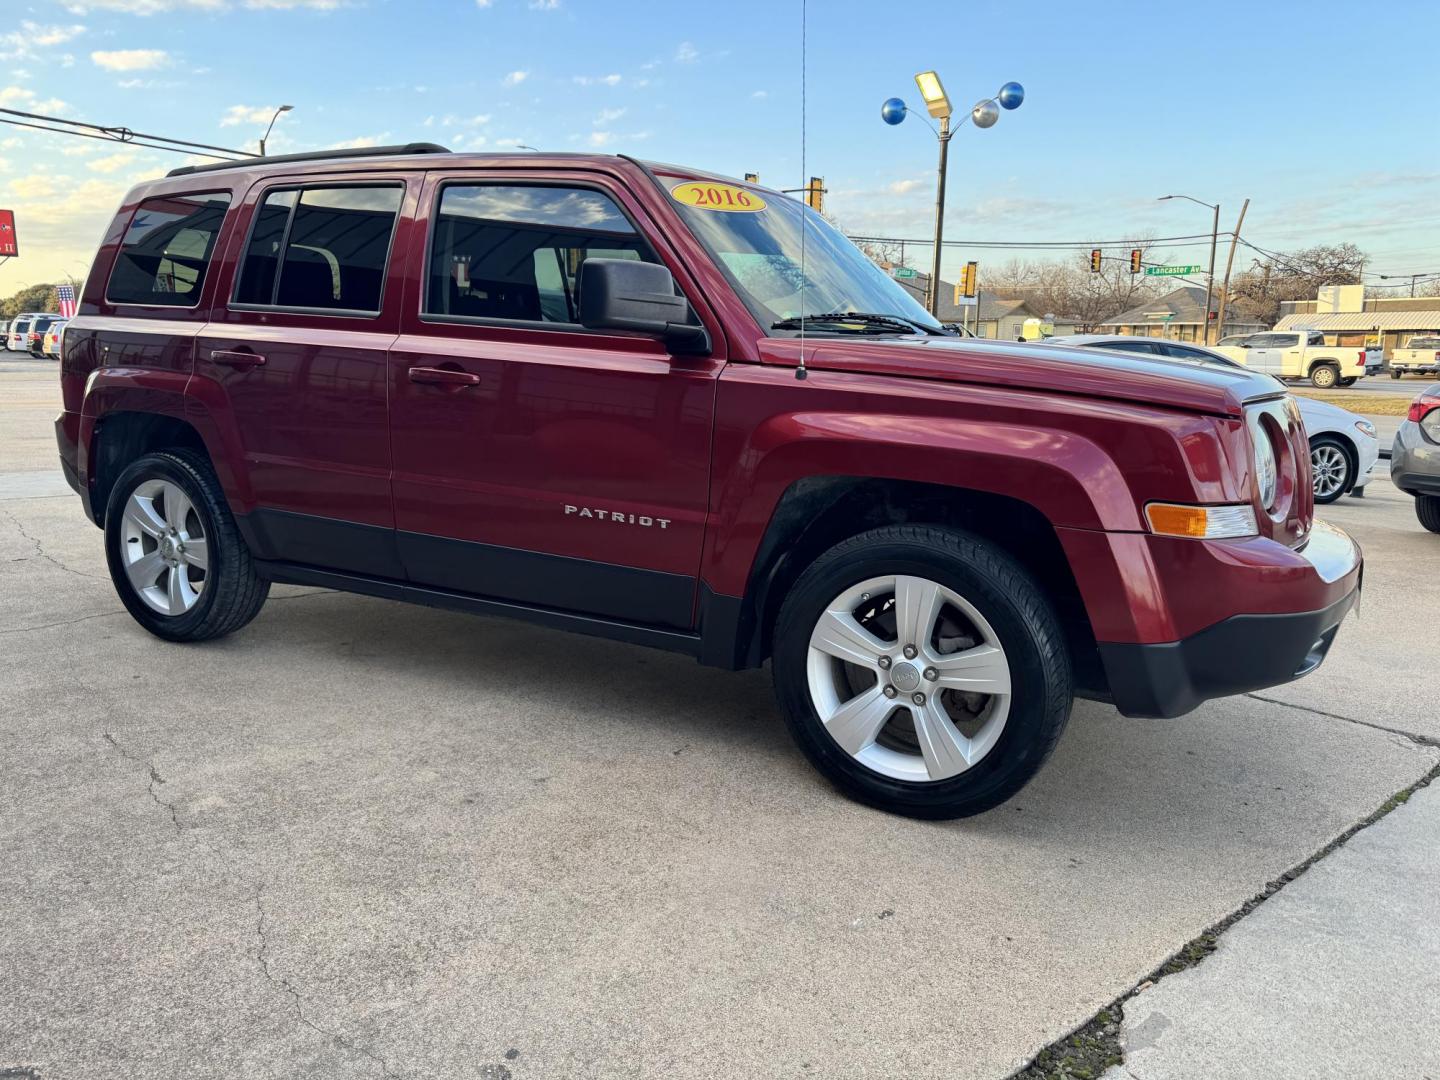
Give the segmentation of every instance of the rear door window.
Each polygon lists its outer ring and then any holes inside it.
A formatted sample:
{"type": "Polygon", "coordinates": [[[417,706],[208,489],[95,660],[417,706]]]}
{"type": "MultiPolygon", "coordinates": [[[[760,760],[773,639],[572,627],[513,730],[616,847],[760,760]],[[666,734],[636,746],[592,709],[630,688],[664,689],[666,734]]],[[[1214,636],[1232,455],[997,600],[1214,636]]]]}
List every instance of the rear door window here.
{"type": "Polygon", "coordinates": [[[659,261],[622,211],[604,193],[582,188],[451,183],[442,188],[433,221],[424,312],[429,317],[518,321],[578,325],[578,274],[586,258],[625,258],[654,262],[659,261]]]}
{"type": "Polygon", "coordinates": [[[401,184],[374,186],[341,186],[269,191],[257,211],[238,277],[234,303],[242,305],[377,314],[381,308],[383,286],[395,225],[404,190],[401,184]]]}
{"type": "Polygon", "coordinates": [[[146,200],[139,205],[128,227],[107,287],[106,300],[113,304],[197,307],[218,234],[231,199],[227,192],[190,195],[171,195],[146,200]]]}

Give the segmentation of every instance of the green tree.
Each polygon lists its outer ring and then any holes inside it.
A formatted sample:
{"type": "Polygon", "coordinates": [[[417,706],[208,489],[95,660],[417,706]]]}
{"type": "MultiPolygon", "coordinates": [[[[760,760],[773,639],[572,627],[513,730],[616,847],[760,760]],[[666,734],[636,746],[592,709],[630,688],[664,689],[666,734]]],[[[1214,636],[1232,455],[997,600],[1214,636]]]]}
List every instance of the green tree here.
{"type": "Polygon", "coordinates": [[[54,284],[46,283],[33,285],[22,289],[0,303],[0,313],[8,320],[23,312],[57,312],[58,306],[54,284]]]}

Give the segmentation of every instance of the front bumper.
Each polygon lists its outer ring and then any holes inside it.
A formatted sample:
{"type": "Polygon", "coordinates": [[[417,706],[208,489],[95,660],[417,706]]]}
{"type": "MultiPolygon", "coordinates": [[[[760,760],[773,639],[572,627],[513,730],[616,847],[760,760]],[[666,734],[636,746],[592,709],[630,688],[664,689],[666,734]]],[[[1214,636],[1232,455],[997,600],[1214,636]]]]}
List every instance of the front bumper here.
{"type": "Polygon", "coordinates": [[[1327,655],[1342,621],[1359,600],[1364,565],[1358,548],[1345,533],[1317,521],[1304,553],[1317,592],[1331,593],[1337,583],[1344,586],[1340,596],[1319,609],[1293,612],[1233,615],[1180,640],[1160,643],[1098,642],[1111,700],[1122,714],[1135,717],[1177,717],[1189,712],[1206,700],[1254,691],[1298,679],[1314,671],[1327,655]]]}

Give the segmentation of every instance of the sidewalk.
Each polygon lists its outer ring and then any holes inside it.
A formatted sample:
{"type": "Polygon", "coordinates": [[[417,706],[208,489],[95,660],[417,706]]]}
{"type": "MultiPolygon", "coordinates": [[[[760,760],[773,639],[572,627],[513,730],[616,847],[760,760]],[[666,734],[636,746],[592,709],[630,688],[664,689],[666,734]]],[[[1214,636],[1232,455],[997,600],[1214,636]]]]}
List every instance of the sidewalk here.
{"type": "Polygon", "coordinates": [[[1125,1062],[1108,1070],[1101,1080],[1191,1080],[1198,1077],[1224,1077],[1230,1080],[1407,1078],[1440,1080],[1440,860],[1434,855],[1440,832],[1440,783],[1418,790],[1408,802],[1353,837],[1224,933],[1216,952],[1192,969],[1170,976],[1126,1003],[1121,1037],[1125,1062]]]}

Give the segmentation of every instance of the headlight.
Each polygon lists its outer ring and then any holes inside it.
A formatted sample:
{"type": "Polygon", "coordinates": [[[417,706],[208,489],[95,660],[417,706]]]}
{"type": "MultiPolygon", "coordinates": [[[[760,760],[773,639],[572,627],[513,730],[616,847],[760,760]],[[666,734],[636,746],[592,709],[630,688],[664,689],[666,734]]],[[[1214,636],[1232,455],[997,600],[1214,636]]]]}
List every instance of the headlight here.
{"type": "Polygon", "coordinates": [[[1270,435],[1266,430],[1261,418],[1263,414],[1257,411],[1251,413],[1248,426],[1251,436],[1256,468],[1256,480],[1261,505],[1268,511],[1274,508],[1278,486],[1279,470],[1274,446],[1270,435]]]}
{"type": "Polygon", "coordinates": [[[1362,433],[1372,438],[1376,438],[1377,434],[1375,426],[1367,420],[1360,420],[1355,422],[1354,427],[1362,433]]]}

